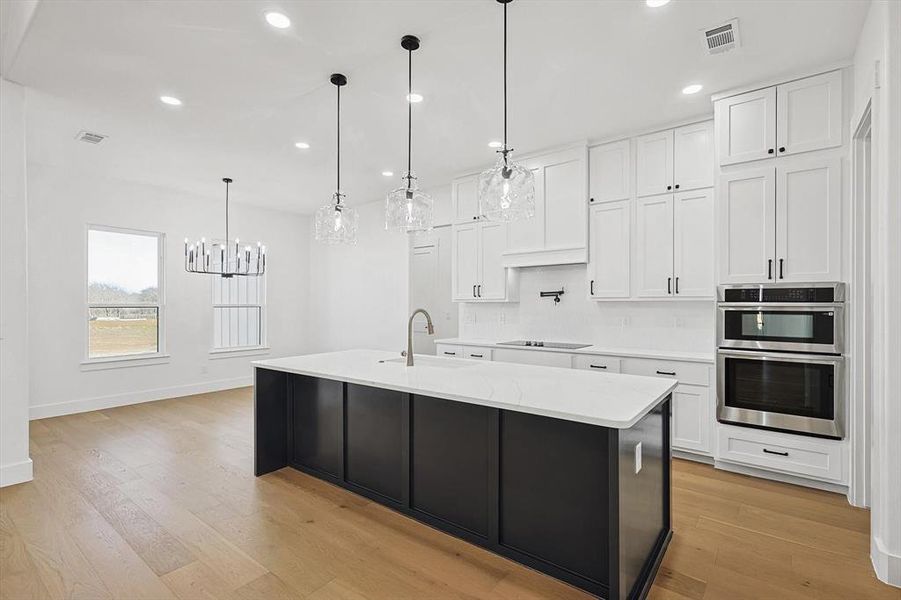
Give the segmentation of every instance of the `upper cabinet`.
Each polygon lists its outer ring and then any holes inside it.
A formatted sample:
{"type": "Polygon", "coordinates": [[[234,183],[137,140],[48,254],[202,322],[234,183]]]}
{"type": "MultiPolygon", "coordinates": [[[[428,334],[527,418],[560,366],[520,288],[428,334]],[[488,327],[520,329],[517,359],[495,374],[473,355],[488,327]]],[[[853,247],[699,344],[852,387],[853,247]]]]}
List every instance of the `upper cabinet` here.
{"type": "Polygon", "coordinates": [[[590,260],[588,269],[589,287],[589,296],[593,298],[630,298],[631,205],[629,199],[609,202],[596,202],[590,208],[590,260]]]}
{"type": "Polygon", "coordinates": [[[714,176],[713,159],[714,145],[712,120],[642,136],[636,139],[636,176],[637,196],[641,197],[709,187],[713,186],[714,176]]]}
{"type": "Polygon", "coordinates": [[[507,267],[520,267],[586,263],[588,259],[587,243],[588,229],[587,205],[588,189],[587,148],[583,145],[524,159],[519,163],[533,172],[535,179],[535,213],[533,218],[509,223],[506,249],[503,255],[503,265],[507,267]]]}
{"type": "Polygon", "coordinates": [[[455,179],[452,183],[452,189],[453,223],[462,223],[471,222],[477,220],[479,214],[478,195],[478,175],[477,174],[455,179]]]}
{"type": "Polygon", "coordinates": [[[518,284],[515,271],[502,267],[501,260],[506,241],[506,224],[478,220],[454,225],[452,240],[452,296],[454,301],[478,302],[515,301],[518,293],[518,284]]]}
{"type": "Polygon", "coordinates": [[[631,143],[629,139],[593,147],[589,149],[589,194],[591,203],[598,203],[623,200],[631,198],[632,179],[631,158],[631,143]]]}
{"type": "Polygon", "coordinates": [[[719,164],[723,166],[744,162],[840,146],[842,142],[842,71],[834,71],[721,99],[715,102],[717,152],[719,164]]]}

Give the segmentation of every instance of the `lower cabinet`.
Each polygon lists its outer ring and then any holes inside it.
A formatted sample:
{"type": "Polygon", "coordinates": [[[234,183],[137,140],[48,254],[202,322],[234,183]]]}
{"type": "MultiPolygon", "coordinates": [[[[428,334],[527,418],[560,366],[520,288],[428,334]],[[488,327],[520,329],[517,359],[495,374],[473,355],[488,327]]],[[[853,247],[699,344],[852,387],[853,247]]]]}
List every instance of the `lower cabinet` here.
{"type": "Polygon", "coordinates": [[[674,448],[705,453],[709,453],[711,449],[711,427],[713,423],[713,410],[708,387],[679,384],[673,393],[672,424],[672,443],[674,448]]]}
{"type": "Polygon", "coordinates": [[[390,390],[346,383],[345,425],[345,477],[348,482],[386,497],[396,502],[403,501],[404,473],[400,467],[404,453],[402,422],[407,410],[406,395],[390,390]]]}
{"type": "Polygon", "coordinates": [[[545,366],[561,367],[568,368],[572,367],[572,355],[567,353],[536,350],[523,350],[497,347],[493,349],[493,356],[492,360],[496,361],[545,366]]]}
{"type": "Polygon", "coordinates": [[[455,358],[464,358],[464,347],[458,345],[436,344],[436,353],[438,357],[455,358]]]}

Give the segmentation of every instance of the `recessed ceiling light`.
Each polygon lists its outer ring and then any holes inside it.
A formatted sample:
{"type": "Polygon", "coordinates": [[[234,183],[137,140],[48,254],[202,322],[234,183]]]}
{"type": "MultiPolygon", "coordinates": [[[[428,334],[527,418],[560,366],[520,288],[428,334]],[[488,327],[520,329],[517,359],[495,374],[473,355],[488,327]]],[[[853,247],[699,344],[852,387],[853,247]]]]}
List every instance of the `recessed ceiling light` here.
{"type": "Polygon", "coordinates": [[[182,105],[182,101],[176,97],[170,96],[166,96],[164,95],[159,98],[162,103],[173,106],[178,106],[182,105]]]}
{"type": "Polygon", "coordinates": [[[272,26],[279,29],[285,29],[291,26],[291,20],[284,14],[277,12],[269,12],[265,14],[266,21],[272,26]]]}
{"type": "Polygon", "coordinates": [[[487,145],[491,148],[495,148],[495,149],[504,147],[503,146],[503,142],[497,141],[492,141],[487,145]]]}
{"type": "Polygon", "coordinates": [[[296,141],[295,146],[300,149],[309,149],[310,147],[309,143],[303,142],[297,142],[296,141]]]}
{"type": "Polygon", "coordinates": [[[420,94],[416,93],[411,93],[406,96],[407,101],[411,102],[412,103],[417,103],[422,102],[423,98],[424,97],[420,94]]]}
{"type": "Polygon", "coordinates": [[[646,0],[647,7],[656,8],[661,7],[669,3],[670,0],[646,0]]]}
{"type": "Polygon", "coordinates": [[[390,177],[394,175],[395,174],[391,171],[383,171],[381,174],[386,177],[390,177]]]}
{"type": "Polygon", "coordinates": [[[687,86],[682,89],[682,93],[687,95],[691,94],[695,94],[701,90],[703,86],[700,84],[692,84],[687,86]]]}

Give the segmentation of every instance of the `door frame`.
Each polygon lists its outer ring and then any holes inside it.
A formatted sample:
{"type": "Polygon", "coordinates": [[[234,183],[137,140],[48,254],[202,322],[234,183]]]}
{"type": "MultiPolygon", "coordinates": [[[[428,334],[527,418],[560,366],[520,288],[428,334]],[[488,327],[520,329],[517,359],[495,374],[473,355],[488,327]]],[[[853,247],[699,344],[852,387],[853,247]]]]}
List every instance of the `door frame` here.
{"type": "Polygon", "coordinates": [[[850,234],[851,241],[849,291],[849,318],[846,326],[850,331],[850,352],[848,385],[849,401],[849,426],[851,457],[848,499],[853,506],[866,507],[870,504],[871,461],[870,448],[872,408],[874,382],[873,375],[872,336],[873,299],[871,295],[871,281],[873,217],[872,204],[873,195],[872,140],[873,108],[870,99],[858,119],[852,123],[851,148],[851,188],[852,194],[850,234]]]}

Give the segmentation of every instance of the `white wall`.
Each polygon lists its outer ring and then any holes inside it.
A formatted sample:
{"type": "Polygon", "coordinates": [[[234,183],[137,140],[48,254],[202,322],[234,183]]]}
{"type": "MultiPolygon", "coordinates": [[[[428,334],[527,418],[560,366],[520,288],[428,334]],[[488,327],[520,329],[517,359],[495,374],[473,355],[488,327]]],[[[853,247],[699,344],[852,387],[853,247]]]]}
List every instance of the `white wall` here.
{"type": "Polygon", "coordinates": [[[898,299],[901,295],[901,241],[898,234],[901,229],[901,147],[901,2],[877,0],[872,3],[858,43],[854,59],[855,73],[854,105],[851,127],[855,126],[868,101],[873,100],[872,143],[874,173],[871,210],[873,217],[872,295],[873,307],[873,340],[870,348],[875,378],[872,398],[871,459],[871,557],[878,576],[885,581],[901,587],[901,434],[901,400],[897,391],[901,388],[901,316],[898,312],[898,299]]]}
{"type": "MultiPolygon", "coordinates": [[[[209,276],[186,273],[183,268],[183,240],[222,235],[223,197],[201,198],[174,190],[75,172],[71,169],[31,162],[28,166],[30,331],[31,415],[35,418],[251,384],[250,361],[260,357],[213,358],[209,353],[212,341],[211,285],[209,276]],[[85,371],[81,365],[85,352],[85,230],[87,223],[164,232],[166,236],[165,292],[166,300],[166,351],[172,356],[165,364],[85,371]]],[[[240,180],[232,186],[231,232],[246,240],[262,240],[267,246],[267,311],[269,356],[276,357],[307,352],[309,217],[240,204],[240,180]]]]}
{"type": "Polygon", "coordinates": [[[0,359],[0,486],[11,485],[32,479],[32,464],[29,457],[28,416],[28,336],[27,255],[26,251],[27,223],[25,109],[25,90],[19,85],[0,78],[0,258],[0,359]]]}
{"type": "Polygon", "coordinates": [[[358,211],[358,240],[355,246],[340,245],[330,246],[311,240],[309,292],[311,316],[310,329],[311,351],[322,352],[354,348],[388,349],[399,352],[406,347],[406,332],[408,301],[408,237],[404,234],[388,232],[384,229],[384,200],[361,204],[348,200],[358,211]]]}
{"type": "Polygon", "coordinates": [[[597,344],[613,348],[683,350],[693,352],[712,352],[714,341],[714,306],[712,301],[648,302],[600,302],[589,300],[585,264],[520,269],[520,302],[505,304],[461,304],[460,337],[496,340],[529,339],[597,344]],[[541,298],[538,293],[562,288],[566,291],[556,306],[552,298],[541,298]]]}

